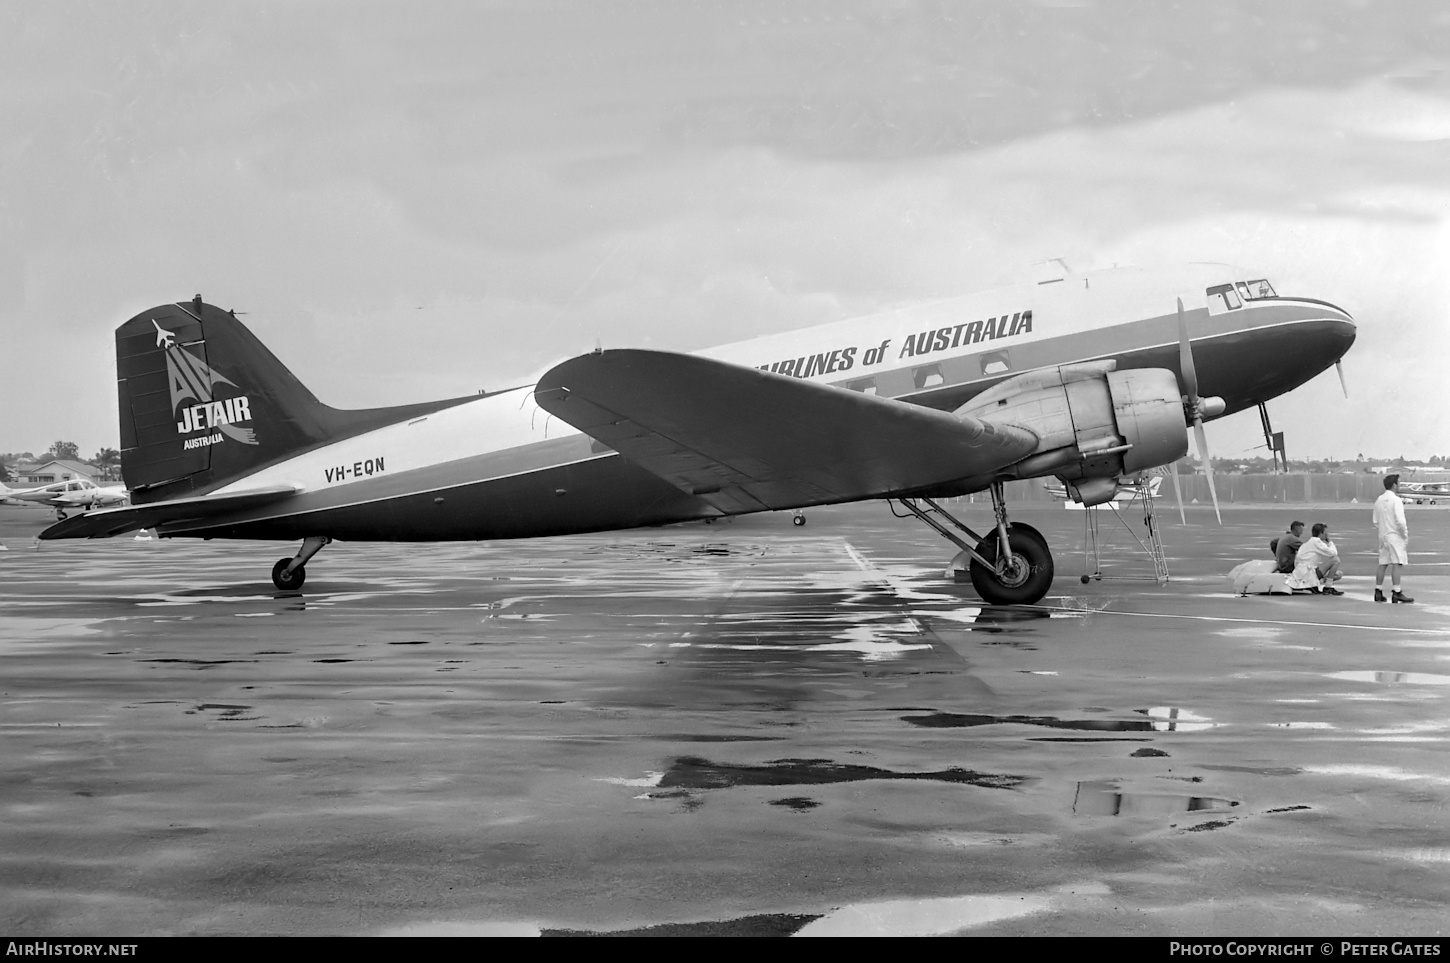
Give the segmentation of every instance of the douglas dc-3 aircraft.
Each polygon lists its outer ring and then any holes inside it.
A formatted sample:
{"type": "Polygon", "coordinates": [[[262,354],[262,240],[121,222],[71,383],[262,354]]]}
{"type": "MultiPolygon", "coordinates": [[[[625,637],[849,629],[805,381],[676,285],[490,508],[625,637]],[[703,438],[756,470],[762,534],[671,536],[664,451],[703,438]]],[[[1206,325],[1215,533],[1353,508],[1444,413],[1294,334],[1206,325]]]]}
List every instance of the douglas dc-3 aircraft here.
{"type": "Polygon", "coordinates": [[[1208,464],[1202,421],[1266,402],[1334,366],[1356,338],[1350,314],[1324,301],[1278,295],[1261,274],[1214,264],[1170,271],[1119,270],[1082,274],[739,342],[691,355],[648,350],[600,350],[564,361],[528,387],[399,407],[341,411],[323,404],[230,313],[196,298],[143,311],[116,330],[123,469],[133,505],[75,516],[42,532],[42,539],[110,536],[145,526],[164,536],[304,540],[297,554],[274,565],[273,582],[284,591],[302,585],[307,561],[331,539],[414,541],[502,539],[607,530],[869,499],[894,499],[962,550],[954,561],[988,603],[1033,603],[1049,591],[1054,562],[1038,531],[1008,518],[1003,482],[1054,475],[1085,505],[1112,499],[1120,476],[1175,462],[1187,452],[1186,426],[1195,426],[1202,463],[1208,464]],[[939,508],[937,498],[990,490],[994,512],[981,535],[939,508]]]}
{"type": "Polygon", "coordinates": [[[127,500],[128,494],[124,486],[99,486],[87,479],[73,479],[28,489],[11,489],[0,484],[0,501],[32,502],[54,507],[58,520],[67,519],[66,510],[97,508],[121,504],[127,500]]]}

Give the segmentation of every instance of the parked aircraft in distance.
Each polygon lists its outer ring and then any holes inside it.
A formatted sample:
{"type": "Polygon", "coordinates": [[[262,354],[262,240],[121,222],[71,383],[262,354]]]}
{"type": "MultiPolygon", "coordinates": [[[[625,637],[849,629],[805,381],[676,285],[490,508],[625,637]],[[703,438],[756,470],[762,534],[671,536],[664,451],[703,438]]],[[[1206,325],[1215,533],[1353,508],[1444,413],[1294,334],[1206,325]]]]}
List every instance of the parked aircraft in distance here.
{"type": "Polygon", "coordinates": [[[416,541],[500,539],[598,531],[870,499],[893,499],[961,549],[953,562],[988,603],[1032,603],[1048,592],[1055,569],[1046,541],[1033,527],[1010,521],[1002,484],[1011,479],[1056,476],[1088,506],[1114,498],[1120,477],[1177,461],[1187,450],[1187,425],[1197,434],[1200,464],[1210,464],[1202,422],[1268,401],[1336,365],[1356,337],[1349,313],[1322,300],[1279,295],[1260,274],[1217,264],[1163,271],[1126,269],[1080,274],[762,337],[692,354],[630,349],[596,351],[563,361],[530,386],[393,408],[339,410],[321,403],[233,314],[196,299],[147,309],[116,330],[123,471],[133,506],[93,511],[50,527],[41,538],[104,537],[143,527],[169,537],[303,539],[296,556],[278,560],[271,575],[279,589],[297,589],[314,554],[332,539],[416,541]],[[994,509],[981,535],[941,509],[936,499],[988,490],[994,509]]]}
{"type": "Polygon", "coordinates": [[[99,486],[87,479],[73,479],[27,489],[12,489],[0,484],[0,502],[8,501],[37,503],[55,508],[58,519],[63,520],[67,518],[66,510],[99,508],[121,504],[127,500],[128,493],[124,485],[108,486],[99,486]]]}
{"type": "Polygon", "coordinates": [[[1450,482],[1401,482],[1400,490],[1404,498],[1412,500],[1416,504],[1428,504],[1435,505],[1441,500],[1450,498],[1450,482]]]}
{"type": "MultiPolygon", "coordinates": [[[[1158,473],[1146,477],[1118,478],[1116,490],[1108,503],[1125,503],[1144,496],[1145,492],[1148,497],[1154,498],[1158,496],[1163,476],[1158,473]]],[[[1055,498],[1081,506],[1081,501],[1073,496],[1067,485],[1059,485],[1045,484],[1044,488],[1048,494],[1055,498]]]]}

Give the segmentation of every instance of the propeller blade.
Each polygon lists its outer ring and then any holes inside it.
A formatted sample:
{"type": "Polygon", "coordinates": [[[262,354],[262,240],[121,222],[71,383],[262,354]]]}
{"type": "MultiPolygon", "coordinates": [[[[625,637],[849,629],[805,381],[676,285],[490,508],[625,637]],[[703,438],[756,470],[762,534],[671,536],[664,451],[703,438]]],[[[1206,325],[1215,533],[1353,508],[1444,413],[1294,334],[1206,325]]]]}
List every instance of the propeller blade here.
{"type": "Polygon", "coordinates": [[[1347,386],[1341,360],[1336,360],[1335,367],[1339,377],[1343,394],[1347,400],[1348,396],[1347,386]]]}
{"type": "Polygon", "coordinates": [[[1181,523],[1186,525],[1186,519],[1181,490],[1181,485],[1177,469],[1177,464],[1175,460],[1169,467],[1171,471],[1173,480],[1173,486],[1181,523]]]}
{"type": "Polygon", "coordinates": [[[1216,516],[1221,526],[1222,520],[1217,497],[1206,436],[1201,418],[1196,418],[1194,424],[1198,455],[1203,465],[1215,511],[1216,516]]]}
{"type": "Polygon", "coordinates": [[[1198,401],[1198,381],[1189,338],[1182,298],[1177,298],[1177,321],[1180,341],[1179,350],[1184,392],[1189,398],[1190,404],[1196,405],[1198,401]]]}

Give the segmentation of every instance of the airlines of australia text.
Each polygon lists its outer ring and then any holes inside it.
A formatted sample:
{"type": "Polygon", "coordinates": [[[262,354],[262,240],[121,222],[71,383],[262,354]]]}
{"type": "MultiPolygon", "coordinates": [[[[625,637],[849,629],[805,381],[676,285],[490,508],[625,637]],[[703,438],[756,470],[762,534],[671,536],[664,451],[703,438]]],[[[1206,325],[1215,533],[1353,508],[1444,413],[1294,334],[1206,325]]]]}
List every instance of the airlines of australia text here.
{"type": "MultiPolygon", "coordinates": [[[[1033,316],[1030,310],[913,333],[907,336],[897,351],[896,359],[913,358],[974,344],[1027,334],[1032,331],[1033,316]]],[[[892,342],[887,338],[879,344],[863,346],[846,346],[757,366],[762,370],[800,378],[850,371],[859,362],[864,369],[887,361],[892,342]]]]}

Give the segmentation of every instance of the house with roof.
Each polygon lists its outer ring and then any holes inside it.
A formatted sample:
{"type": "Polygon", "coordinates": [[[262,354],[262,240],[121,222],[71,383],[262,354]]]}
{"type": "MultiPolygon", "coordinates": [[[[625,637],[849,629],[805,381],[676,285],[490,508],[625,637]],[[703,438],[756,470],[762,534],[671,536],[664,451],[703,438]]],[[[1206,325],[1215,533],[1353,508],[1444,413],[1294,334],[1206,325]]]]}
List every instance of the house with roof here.
{"type": "Polygon", "coordinates": [[[14,469],[12,485],[36,486],[76,479],[81,479],[97,482],[102,481],[104,474],[103,470],[91,464],[67,459],[51,459],[42,462],[21,464],[14,469]]]}

